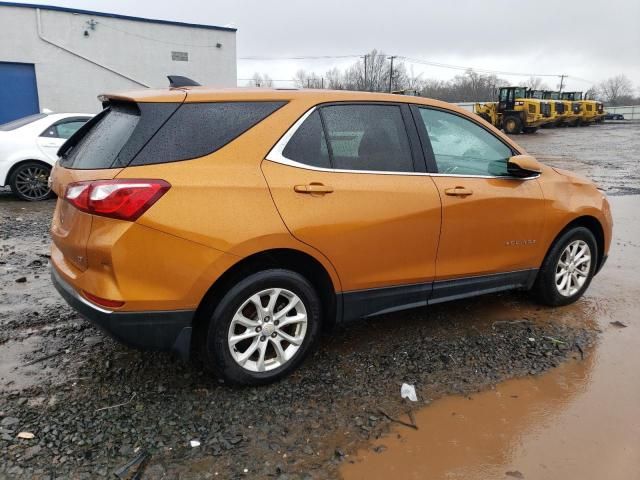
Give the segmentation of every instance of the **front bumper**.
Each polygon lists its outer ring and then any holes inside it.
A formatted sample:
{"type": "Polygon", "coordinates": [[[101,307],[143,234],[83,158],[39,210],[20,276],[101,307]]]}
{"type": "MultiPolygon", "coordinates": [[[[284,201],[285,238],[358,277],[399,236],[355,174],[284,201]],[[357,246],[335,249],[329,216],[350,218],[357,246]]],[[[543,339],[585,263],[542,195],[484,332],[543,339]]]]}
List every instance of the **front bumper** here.
{"type": "Polygon", "coordinates": [[[72,307],[82,316],[102,329],[122,343],[135,348],[147,350],[168,350],[175,351],[184,359],[189,358],[191,339],[192,323],[195,312],[191,310],[130,312],[112,311],[96,306],[84,298],[52,268],[51,275],[54,286],[65,300],[72,307]]]}

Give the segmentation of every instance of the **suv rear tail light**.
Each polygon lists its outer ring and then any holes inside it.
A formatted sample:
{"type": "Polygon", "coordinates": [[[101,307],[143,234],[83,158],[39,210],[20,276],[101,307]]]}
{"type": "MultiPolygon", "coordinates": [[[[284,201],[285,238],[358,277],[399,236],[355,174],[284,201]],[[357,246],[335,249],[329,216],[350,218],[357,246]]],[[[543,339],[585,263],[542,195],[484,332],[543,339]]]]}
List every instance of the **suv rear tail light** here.
{"type": "Polygon", "coordinates": [[[168,182],[161,180],[137,179],[114,179],[72,183],[66,188],[65,199],[80,210],[95,215],[130,221],[134,221],[153,205],[171,186],[168,182]]]}

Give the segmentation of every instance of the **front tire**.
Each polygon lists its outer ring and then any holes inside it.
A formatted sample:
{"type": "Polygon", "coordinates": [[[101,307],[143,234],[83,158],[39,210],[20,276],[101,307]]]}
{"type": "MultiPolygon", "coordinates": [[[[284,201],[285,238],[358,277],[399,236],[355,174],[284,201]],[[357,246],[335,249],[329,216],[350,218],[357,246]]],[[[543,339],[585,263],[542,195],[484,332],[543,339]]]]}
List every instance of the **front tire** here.
{"type": "Polygon", "coordinates": [[[34,161],[29,161],[21,164],[13,171],[9,180],[9,184],[12,191],[18,198],[27,201],[39,201],[48,199],[53,197],[54,195],[48,185],[48,179],[52,168],[42,163],[34,161]]]}
{"type": "Polygon", "coordinates": [[[504,118],[503,123],[503,128],[506,134],[520,134],[522,131],[522,123],[521,119],[517,116],[513,115],[509,115],[504,118]]]}
{"type": "Polygon", "coordinates": [[[203,355],[206,364],[216,375],[233,384],[252,385],[271,383],[287,375],[299,366],[316,344],[319,337],[321,314],[321,303],[315,290],[308,280],[298,273],[281,269],[270,269],[253,274],[239,282],[228,291],[217,305],[210,317],[203,355]]]}
{"type": "Polygon", "coordinates": [[[548,253],[542,265],[532,289],[533,296],[539,303],[550,306],[561,306],[571,304],[580,298],[588,287],[595,273],[598,261],[597,244],[594,236],[591,231],[583,227],[575,227],[562,234],[556,241],[548,253]]]}

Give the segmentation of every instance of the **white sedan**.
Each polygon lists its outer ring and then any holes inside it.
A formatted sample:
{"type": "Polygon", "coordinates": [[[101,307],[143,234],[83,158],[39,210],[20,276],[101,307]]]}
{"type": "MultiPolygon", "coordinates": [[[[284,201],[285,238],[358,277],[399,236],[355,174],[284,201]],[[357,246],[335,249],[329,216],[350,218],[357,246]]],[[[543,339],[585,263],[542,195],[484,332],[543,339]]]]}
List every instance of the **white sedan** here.
{"type": "Polygon", "coordinates": [[[21,199],[31,201],[43,200],[52,196],[48,183],[48,178],[52,167],[57,159],[57,151],[68,138],[92,118],[92,114],[68,113],[47,114],[42,113],[29,116],[0,125],[0,186],[9,185],[13,193],[21,199]]]}

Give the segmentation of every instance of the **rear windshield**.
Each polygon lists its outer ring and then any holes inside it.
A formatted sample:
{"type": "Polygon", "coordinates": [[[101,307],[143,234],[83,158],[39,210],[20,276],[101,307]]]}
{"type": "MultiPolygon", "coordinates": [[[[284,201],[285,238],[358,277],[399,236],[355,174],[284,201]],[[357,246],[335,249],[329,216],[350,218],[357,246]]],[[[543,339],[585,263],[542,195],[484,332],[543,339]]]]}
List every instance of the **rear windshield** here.
{"type": "Polygon", "coordinates": [[[36,114],[31,115],[0,125],[0,131],[11,131],[46,117],[46,114],[42,113],[36,114]]]}
{"type": "Polygon", "coordinates": [[[188,103],[184,104],[170,103],[114,103],[91,121],[65,144],[60,150],[62,166],[75,169],[100,169],[171,162],[196,158],[215,152],[282,106],[286,102],[220,102],[216,103],[188,103]]]}

